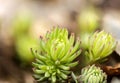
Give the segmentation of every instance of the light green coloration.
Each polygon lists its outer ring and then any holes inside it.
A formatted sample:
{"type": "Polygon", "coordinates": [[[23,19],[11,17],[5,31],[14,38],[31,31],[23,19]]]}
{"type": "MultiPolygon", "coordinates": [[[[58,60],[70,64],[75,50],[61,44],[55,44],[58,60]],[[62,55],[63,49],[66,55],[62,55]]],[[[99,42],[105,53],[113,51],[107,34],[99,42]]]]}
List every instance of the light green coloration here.
{"type": "Polygon", "coordinates": [[[105,58],[111,54],[115,49],[116,45],[116,42],[113,37],[109,34],[103,31],[99,31],[101,32],[96,32],[89,37],[88,45],[88,49],[85,51],[85,55],[87,63],[91,63],[90,64],[94,63],[98,61],[99,63],[99,61],[103,61],[104,59],[105,58]]]}
{"type": "Polygon", "coordinates": [[[98,27],[99,21],[99,16],[98,18],[99,15],[97,11],[93,8],[89,8],[87,9],[83,9],[85,10],[81,11],[80,15],[78,17],[78,21],[79,27],[81,32],[86,32],[90,33],[95,31],[98,27]]]}
{"type": "Polygon", "coordinates": [[[18,40],[17,38],[15,43],[17,54],[18,52],[18,57],[22,63],[23,64],[29,64],[27,63],[31,64],[32,60],[33,62],[34,57],[30,52],[30,48],[36,48],[37,50],[37,41],[34,39],[28,36],[21,36],[23,37],[19,37],[18,40]]]}
{"type": "Polygon", "coordinates": [[[80,79],[81,83],[107,83],[107,75],[104,73],[103,72],[100,68],[95,66],[96,65],[91,65],[93,66],[88,66],[82,69],[80,79]]]}
{"type": "Polygon", "coordinates": [[[34,56],[30,53],[30,48],[36,48],[38,43],[37,44],[37,39],[33,38],[31,35],[30,30],[32,22],[32,18],[31,13],[27,11],[22,11],[24,12],[18,12],[16,16],[13,20],[12,29],[14,39],[15,47],[17,54],[17,58],[21,61],[21,65],[25,66],[26,65],[30,65],[33,60],[34,60],[34,56]]]}
{"type": "Polygon", "coordinates": [[[52,82],[50,83],[56,83],[58,81],[63,82],[61,81],[65,81],[68,77],[68,76],[71,72],[70,69],[71,67],[75,67],[78,63],[76,60],[74,63],[75,58],[76,58],[80,55],[81,51],[79,48],[80,48],[80,41],[78,38],[75,43],[74,34],[73,35],[72,33],[68,39],[68,31],[66,29],[60,28],[54,28],[52,31],[47,33],[45,37],[46,38],[42,38],[41,36],[40,43],[40,53],[36,52],[38,51],[32,50],[32,52],[35,57],[35,62],[32,63],[33,67],[34,67],[33,72],[34,70],[34,77],[39,81],[48,80],[52,82]]]}
{"type": "Polygon", "coordinates": [[[25,11],[23,12],[21,14],[21,12],[17,14],[13,21],[12,27],[13,29],[13,36],[16,38],[21,36],[22,35],[28,35],[30,27],[31,27],[32,21],[32,17],[30,13],[26,11],[25,13],[25,11]]]}
{"type": "Polygon", "coordinates": [[[89,48],[89,44],[88,44],[90,36],[93,34],[89,33],[82,33],[84,34],[80,34],[81,45],[81,49],[82,47],[85,51],[86,50],[89,48]]]}

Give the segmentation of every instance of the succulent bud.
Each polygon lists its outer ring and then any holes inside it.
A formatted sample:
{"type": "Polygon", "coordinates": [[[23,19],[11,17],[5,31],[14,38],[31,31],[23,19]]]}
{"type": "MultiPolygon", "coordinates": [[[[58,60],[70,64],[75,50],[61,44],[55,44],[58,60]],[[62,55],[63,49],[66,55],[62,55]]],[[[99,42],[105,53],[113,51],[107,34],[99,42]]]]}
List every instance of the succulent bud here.
{"type": "Polygon", "coordinates": [[[70,35],[72,36],[68,37],[68,31],[65,29],[58,28],[54,28],[52,31],[46,34],[45,38],[41,38],[40,41],[40,53],[37,52],[37,54],[33,49],[32,52],[36,59],[35,62],[32,63],[34,68],[34,70],[33,70],[35,74],[34,77],[39,81],[49,80],[50,81],[53,83],[57,82],[55,81],[59,81],[61,82],[67,79],[68,78],[68,74],[70,74],[71,73],[70,68],[75,66],[79,63],[76,61],[77,62],[72,62],[76,59],[75,58],[79,56],[81,52],[81,50],[79,50],[80,46],[80,41],[78,40],[77,39],[75,43],[74,35],[70,35]]]}
{"type": "Polygon", "coordinates": [[[89,43],[88,45],[89,37],[93,34],[89,33],[83,33],[85,34],[80,34],[81,43],[81,47],[85,50],[87,50],[89,47],[89,43]]]}
{"type": "Polygon", "coordinates": [[[91,65],[93,66],[88,66],[82,69],[81,73],[80,78],[81,83],[107,83],[107,76],[100,68],[95,66],[96,65],[91,65]]]}
{"type": "Polygon", "coordinates": [[[103,31],[99,31],[101,32],[96,32],[89,37],[88,46],[89,47],[87,51],[85,53],[87,61],[87,62],[92,63],[93,63],[99,60],[100,61],[107,57],[109,55],[113,52],[116,46],[116,42],[113,37],[109,34],[103,31]]]}

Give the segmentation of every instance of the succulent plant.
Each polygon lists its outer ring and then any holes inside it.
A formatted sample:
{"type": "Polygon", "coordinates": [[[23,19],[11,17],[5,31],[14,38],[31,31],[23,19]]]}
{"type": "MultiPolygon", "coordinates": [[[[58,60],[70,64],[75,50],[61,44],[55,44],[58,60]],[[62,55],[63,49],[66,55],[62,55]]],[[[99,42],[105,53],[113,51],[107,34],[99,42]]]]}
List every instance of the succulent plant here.
{"type": "Polygon", "coordinates": [[[35,60],[32,64],[34,68],[33,69],[34,73],[34,77],[39,81],[43,81],[46,80],[51,82],[52,83],[60,82],[61,83],[65,81],[68,77],[68,76],[71,72],[70,68],[73,67],[75,67],[78,63],[78,61],[74,61],[76,57],[78,57],[80,55],[81,51],[79,48],[80,48],[80,41],[78,38],[75,43],[74,34],[71,34],[69,38],[68,36],[68,32],[67,29],[59,28],[55,28],[50,32],[48,32],[44,38],[42,37],[40,37],[40,51],[38,51],[32,50],[33,55],[35,56],[35,60]]]}
{"type": "Polygon", "coordinates": [[[108,33],[107,33],[104,31],[99,31],[101,32],[96,32],[89,37],[88,46],[88,48],[85,52],[86,61],[89,63],[94,63],[95,62],[104,60],[104,58],[105,58],[113,52],[116,46],[116,42],[112,36],[108,33]]]}
{"type": "Polygon", "coordinates": [[[96,65],[91,65],[93,66],[88,66],[82,69],[81,73],[80,78],[81,83],[107,83],[107,76],[100,68],[95,66],[96,65]]]}
{"type": "Polygon", "coordinates": [[[90,33],[95,31],[98,27],[99,23],[99,15],[97,11],[96,12],[95,8],[91,7],[89,8],[87,8],[82,11],[81,12],[79,16],[78,17],[78,24],[81,31],[82,32],[86,32],[90,33]]]}

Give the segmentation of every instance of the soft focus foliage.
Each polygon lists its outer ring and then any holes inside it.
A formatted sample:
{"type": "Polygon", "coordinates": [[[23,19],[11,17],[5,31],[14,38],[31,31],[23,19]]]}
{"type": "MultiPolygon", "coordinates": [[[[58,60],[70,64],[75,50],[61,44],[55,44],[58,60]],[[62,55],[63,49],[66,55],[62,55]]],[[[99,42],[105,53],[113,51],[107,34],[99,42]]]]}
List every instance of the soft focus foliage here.
{"type": "Polygon", "coordinates": [[[79,56],[81,52],[80,47],[80,41],[78,38],[75,43],[74,34],[71,34],[69,38],[68,35],[68,31],[65,29],[58,28],[54,28],[52,31],[47,33],[45,37],[45,38],[40,37],[40,53],[36,52],[38,51],[32,50],[32,52],[35,57],[35,62],[32,63],[34,68],[33,70],[35,74],[34,76],[38,81],[42,81],[46,79],[52,82],[53,83],[55,83],[57,81],[63,82],[67,79],[69,74],[71,73],[70,69],[71,67],[75,67],[78,63],[76,60],[74,63],[75,58],[79,56]]]}
{"type": "Polygon", "coordinates": [[[33,38],[32,33],[31,35],[30,30],[32,22],[32,17],[30,13],[26,11],[22,12],[21,14],[21,12],[17,13],[17,14],[14,20],[13,21],[12,30],[14,39],[15,47],[17,53],[17,57],[21,62],[22,65],[27,65],[32,64],[30,63],[34,60],[34,56],[30,53],[30,48],[37,48],[37,43],[38,45],[37,39],[33,38]]]}
{"type": "Polygon", "coordinates": [[[25,11],[27,12],[22,12],[21,14],[21,12],[16,15],[13,21],[13,26],[12,24],[13,31],[13,35],[15,38],[19,37],[23,35],[28,35],[29,31],[29,30],[31,27],[32,22],[32,18],[29,12],[25,11]]]}
{"type": "Polygon", "coordinates": [[[99,23],[99,16],[98,18],[99,15],[97,11],[93,8],[89,7],[91,8],[87,8],[82,11],[81,12],[79,16],[78,17],[78,21],[79,27],[81,32],[86,32],[90,33],[95,31],[98,27],[99,23]]]}
{"type": "Polygon", "coordinates": [[[19,57],[19,59],[23,62],[21,63],[28,64],[28,63],[31,64],[32,60],[33,62],[34,57],[30,52],[30,48],[33,47],[33,48],[37,48],[37,44],[36,40],[28,36],[21,36],[23,37],[19,37],[19,39],[17,39],[15,44],[17,53],[18,53],[19,57]]]}
{"type": "Polygon", "coordinates": [[[107,75],[104,73],[103,72],[100,68],[95,66],[96,65],[91,65],[93,66],[88,66],[82,69],[80,79],[81,83],[107,83],[107,75]]]}

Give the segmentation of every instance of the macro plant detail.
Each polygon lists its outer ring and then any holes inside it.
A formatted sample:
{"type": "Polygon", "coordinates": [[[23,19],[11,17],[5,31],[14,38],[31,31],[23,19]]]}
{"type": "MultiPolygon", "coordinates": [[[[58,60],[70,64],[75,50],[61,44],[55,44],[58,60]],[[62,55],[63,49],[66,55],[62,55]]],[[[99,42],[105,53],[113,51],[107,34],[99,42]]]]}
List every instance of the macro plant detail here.
{"type": "Polygon", "coordinates": [[[6,1],[1,0],[0,11],[0,83],[59,83],[116,83],[120,83],[120,15],[119,17],[120,0],[4,0],[6,1]]]}
{"type": "Polygon", "coordinates": [[[92,64],[98,61],[99,62],[101,62],[114,51],[117,43],[114,39],[110,34],[105,32],[106,31],[99,31],[101,32],[96,32],[89,37],[88,46],[88,50],[85,51],[85,55],[87,63],[92,64]]]}
{"type": "Polygon", "coordinates": [[[68,36],[68,32],[67,29],[62,28],[58,28],[59,27],[55,28],[52,28],[54,29],[50,31],[52,32],[47,32],[45,37],[40,37],[40,51],[32,50],[33,55],[35,56],[35,60],[32,64],[34,68],[33,69],[34,73],[34,77],[38,80],[36,81],[42,81],[46,80],[51,82],[52,83],[60,82],[60,83],[65,81],[68,77],[71,72],[71,68],[76,66],[78,63],[78,61],[74,61],[80,54],[81,53],[80,46],[80,41],[78,38],[75,42],[74,34],[71,34],[69,38],[68,36]]]}
{"type": "Polygon", "coordinates": [[[81,73],[80,78],[81,83],[107,83],[107,76],[100,68],[95,66],[96,65],[91,65],[93,66],[88,66],[82,69],[81,73]]]}

